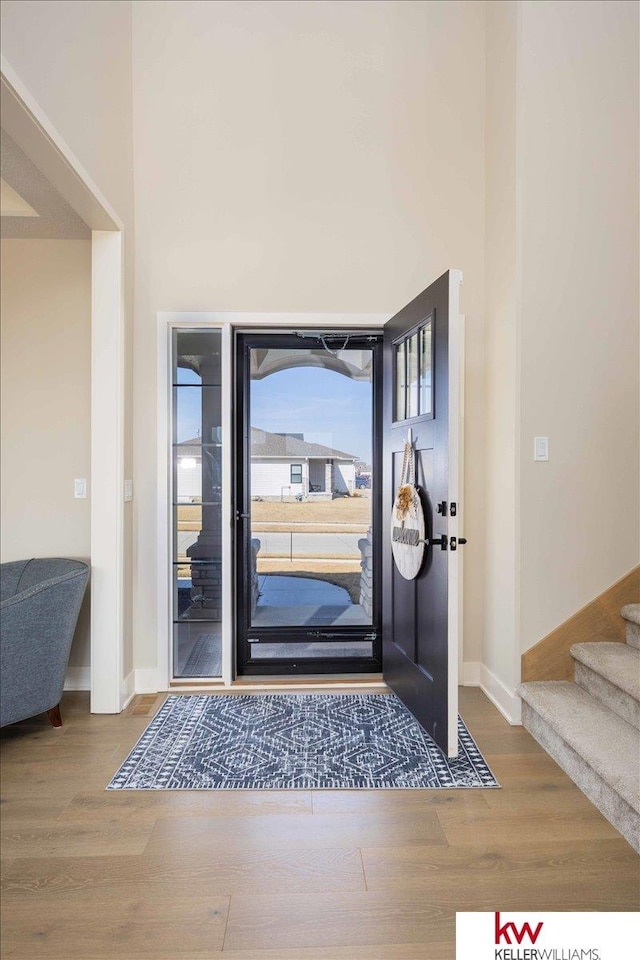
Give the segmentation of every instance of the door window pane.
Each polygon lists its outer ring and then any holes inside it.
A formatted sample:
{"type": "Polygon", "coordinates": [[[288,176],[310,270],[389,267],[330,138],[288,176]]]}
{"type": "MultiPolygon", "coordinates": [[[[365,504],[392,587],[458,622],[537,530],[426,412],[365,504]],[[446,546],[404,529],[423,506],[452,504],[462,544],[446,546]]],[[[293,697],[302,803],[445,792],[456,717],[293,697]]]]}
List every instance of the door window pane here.
{"type": "Polygon", "coordinates": [[[432,387],[433,383],[432,368],[432,323],[429,321],[420,331],[420,414],[424,416],[433,414],[433,406],[432,387]]]}
{"type": "Polygon", "coordinates": [[[174,435],[175,443],[200,447],[202,443],[209,444],[219,444],[221,440],[221,386],[197,386],[175,385],[174,390],[174,435]]]}
{"type": "Polygon", "coordinates": [[[395,420],[400,421],[406,419],[406,348],[406,341],[403,341],[396,346],[396,379],[395,402],[395,420]]]}
{"type": "Polygon", "coordinates": [[[210,386],[219,386],[221,378],[221,337],[219,331],[206,330],[200,331],[176,330],[174,334],[173,384],[188,384],[210,386]]]}
{"type": "Polygon", "coordinates": [[[420,416],[433,416],[433,379],[432,356],[432,318],[429,318],[417,331],[395,346],[395,374],[396,378],[394,408],[394,416],[395,422],[420,416]]]}
{"type": "Polygon", "coordinates": [[[418,405],[419,373],[418,365],[419,361],[419,355],[418,346],[419,336],[417,332],[407,340],[407,394],[406,417],[410,418],[418,416],[419,409],[418,405]]]}

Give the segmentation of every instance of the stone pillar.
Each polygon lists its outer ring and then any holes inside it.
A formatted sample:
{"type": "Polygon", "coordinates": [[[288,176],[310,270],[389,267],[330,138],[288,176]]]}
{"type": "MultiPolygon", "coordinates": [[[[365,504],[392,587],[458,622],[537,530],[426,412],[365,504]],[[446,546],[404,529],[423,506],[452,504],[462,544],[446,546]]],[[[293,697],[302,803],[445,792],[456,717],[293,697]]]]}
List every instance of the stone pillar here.
{"type": "Polygon", "coordinates": [[[332,496],[333,494],[333,460],[327,460],[325,466],[325,492],[332,496]]]}
{"type": "Polygon", "coordinates": [[[369,527],[366,538],[361,538],[358,543],[361,554],[360,604],[365,614],[369,617],[373,618],[373,588],[374,586],[372,527],[369,527]]]}
{"type": "MultiPolygon", "coordinates": [[[[191,560],[192,600],[203,618],[217,620],[222,619],[222,538],[221,503],[221,357],[217,354],[202,359],[199,370],[202,386],[201,439],[202,443],[201,458],[202,520],[201,530],[195,543],[187,549],[187,555],[191,560]]],[[[192,609],[192,616],[197,619],[197,611],[192,609]]]]}
{"type": "Polygon", "coordinates": [[[251,568],[251,621],[253,622],[259,598],[259,580],[257,570],[257,556],[261,546],[261,541],[254,537],[251,541],[251,554],[250,558],[251,568]]]}

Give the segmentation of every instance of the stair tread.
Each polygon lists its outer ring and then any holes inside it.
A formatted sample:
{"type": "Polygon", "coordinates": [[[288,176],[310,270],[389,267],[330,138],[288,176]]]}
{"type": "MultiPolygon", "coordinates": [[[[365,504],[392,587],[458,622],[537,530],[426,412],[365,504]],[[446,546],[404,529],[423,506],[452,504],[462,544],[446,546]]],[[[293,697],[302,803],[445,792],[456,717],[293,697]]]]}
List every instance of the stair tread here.
{"type": "Polygon", "coordinates": [[[621,616],[628,621],[640,625],[640,603],[633,604],[628,604],[623,607],[621,611],[621,616]]]}
{"type": "Polygon", "coordinates": [[[636,700],[640,701],[640,650],[636,649],[625,643],[615,642],[586,642],[576,644],[571,647],[571,653],[573,657],[636,700]]]}
{"type": "Polygon", "coordinates": [[[640,813],[640,735],[637,729],[609,709],[576,684],[566,681],[531,681],[520,685],[517,692],[563,740],[592,767],[599,776],[636,810],[640,813]]]}

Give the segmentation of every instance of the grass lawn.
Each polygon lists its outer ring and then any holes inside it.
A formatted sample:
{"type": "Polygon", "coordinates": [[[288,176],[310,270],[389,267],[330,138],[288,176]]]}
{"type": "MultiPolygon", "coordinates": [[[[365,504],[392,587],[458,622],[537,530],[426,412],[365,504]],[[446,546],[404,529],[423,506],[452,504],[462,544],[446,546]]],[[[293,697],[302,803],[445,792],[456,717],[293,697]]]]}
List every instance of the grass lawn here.
{"type": "MultiPolygon", "coordinates": [[[[297,524],[305,523],[304,532],[309,533],[339,532],[364,534],[371,523],[371,502],[369,496],[340,497],[333,501],[315,502],[275,502],[255,501],[251,502],[252,524],[252,532],[288,532],[296,529],[297,524]]],[[[178,506],[178,529],[184,531],[199,531],[201,527],[201,506],[196,504],[188,504],[178,506]]]]}
{"type": "Polygon", "coordinates": [[[351,523],[368,525],[371,521],[371,502],[369,497],[355,497],[342,497],[331,501],[313,502],[277,502],[253,501],[251,505],[252,520],[255,524],[261,521],[292,523],[306,522],[321,523],[351,523]]]}

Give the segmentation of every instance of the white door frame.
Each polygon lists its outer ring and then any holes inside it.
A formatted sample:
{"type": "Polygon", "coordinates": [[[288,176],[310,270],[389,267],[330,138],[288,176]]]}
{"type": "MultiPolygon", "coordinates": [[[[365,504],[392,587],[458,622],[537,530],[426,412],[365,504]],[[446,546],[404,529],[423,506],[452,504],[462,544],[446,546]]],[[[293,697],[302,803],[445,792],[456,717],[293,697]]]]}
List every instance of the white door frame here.
{"type": "Polygon", "coordinates": [[[232,401],[233,379],[233,329],[259,328],[261,332],[305,328],[381,328],[388,318],[389,314],[317,314],[212,312],[158,312],[157,318],[157,578],[158,690],[194,689],[194,682],[182,684],[171,681],[172,618],[171,603],[172,590],[171,517],[172,490],[171,457],[172,412],[171,405],[171,336],[173,329],[216,328],[222,330],[222,523],[223,527],[222,548],[223,597],[222,602],[222,676],[219,681],[207,682],[207,687],[228,688],[233,684],[235,666],[234,595],[233,591],[234,571],[232,509],[234,487],[232,449],[234,431],[232,401]]]}
{"type": "Polygon", "coordinates": [[[91,598],[91,711],[102,713],[119,713],[132,691],[126,690],[122,676],[124,560],[123,503],[124,380],[123,223],[9,63],[1,57],[2,125],[11,137],[92,230],[91,395],[91,598]]]}

